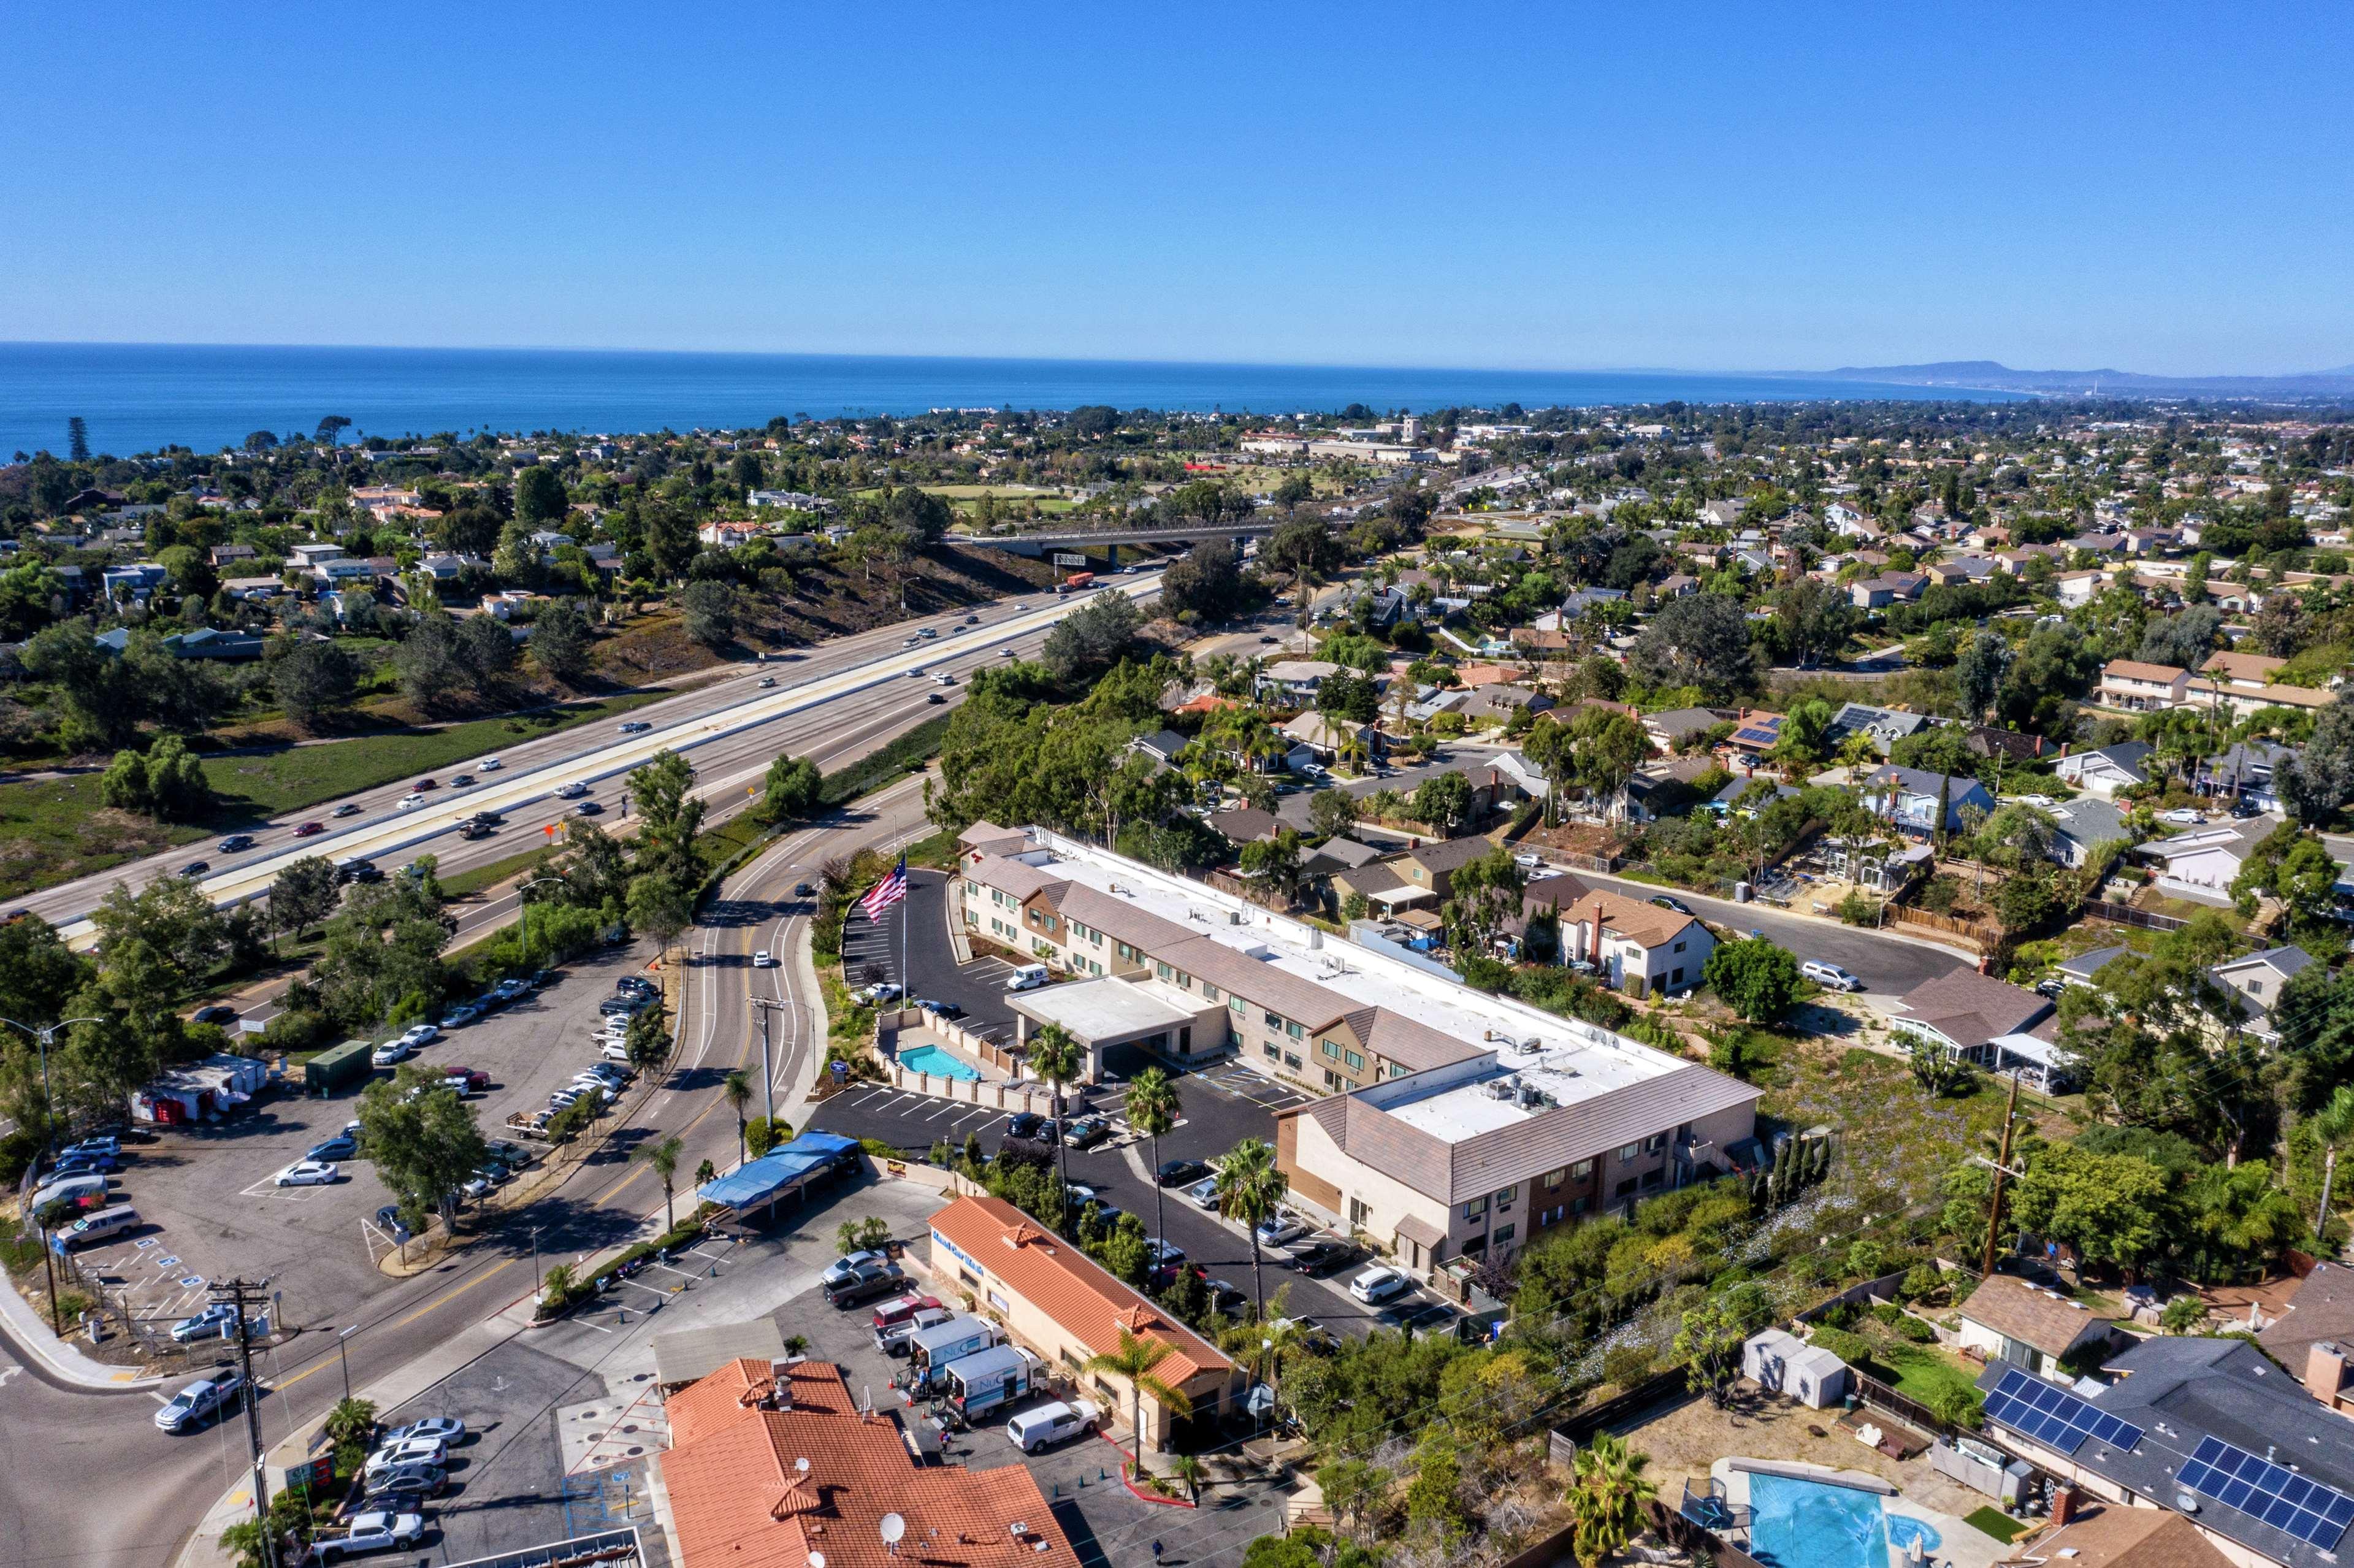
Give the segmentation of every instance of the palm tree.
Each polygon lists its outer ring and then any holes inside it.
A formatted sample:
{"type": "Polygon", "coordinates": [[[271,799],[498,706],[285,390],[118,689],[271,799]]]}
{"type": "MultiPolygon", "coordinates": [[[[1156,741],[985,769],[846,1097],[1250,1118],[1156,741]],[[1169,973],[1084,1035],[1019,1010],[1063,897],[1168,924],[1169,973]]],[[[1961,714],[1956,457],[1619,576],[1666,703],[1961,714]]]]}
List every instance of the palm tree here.
{"type": "Polygon", "coordinates": [[[1194,1455],[1177,1455],[1171,1459],[1168,1474],[1182,1482],[1187,1487],[1188,1500],[1198,1503],[1202,1486],[1206,1471],[1204,1462],[1194,1455]]]}
{"type": "Polygon", "coordinates": [[[721,1086],[723,1097],[733,1111],[737,1124],[738,1142],[738,1165],[744,1163],[746,1155],[747,1109],[753,1097],[753,1088],[745,1072],[740,1069],[729,1072],[723,1079],[721,1086]]]}
{"type": "Polygon", "coordinates": [[[2339,1086],[2329,1102],[2313,1117],[2315,1132],[2325,1150],[2325,1169],[2319,1209],[2314,1233],[2325,1247],[2328,1246],[2327,1230],[2329,1215],[2335,1161],[2338,1147],[2354,1135],[2354,1086],[2339,1086]]]}
{"type": "Polygon", "coordinates": [[[1140,1337],[1123,1326],[1119,1331],[1118,1350],[1096,1355],[1086,1363],[1087,1371],[1115,1375],[1125,1380],[1129,1385],[1135,1447],[1134,1457],[1139,1477],[1143,1475],[1141,1413],[1141,1398],[1149,1392],[1174,1418],[1182,1419],[1193,1414],[1190,1401],[1182,1391],[1156,1375],[1154,1369],[1174,1351],[1172,1346],[1158,1339],[1140,1337]]]}
{"type": "Polygon", "coordinates": [[[1031,1036],[1027,1044],[1030,1066],[1034,1075],[1049,1082],[1053,1089],[1058,1171],[1063,1184],[1067,1187],[1067,1145],[1063,1137],[1064,1086],[1078,1079],[1083,1054],[1077,1041],[1058,1024],[1048,1024],[1031,1036]]]}
{"type": "Polygon", "coordinates": [[[674,1227],[673,1218],[673,1181],[683,1150],[683,1140],[674,1135],[656,1143],[642,1145],[632,1153],[631,1159],[643,1163],[653,1171],[663,1184],[665,1207],[665,1234],[674,1227]]]}
{"type": "Polygon", "coordinates": [[[717,1171],[715,1164],[710,1159],[705,1159],[697,1167],[695,1180],[698,1188],[707,1184],[716,1179],[717,1171]]]}
{"type": "Polygon", "coordinates": [[[1647,1524],[1643,1504],[1657,1498],[1657,1485],[1641,1476],[1649,1456],[1630,1451],[1622,1438],[1605,1431],[1596,1433],[1589,1445],[1576,1454],[1574,1464],[1575,1480],[1566,1500],[1573,1520],[1573,1549],[1581,1562],[1598,1563],[1622,1550],[1647,1524]]]}
{"type": "Polygon", "coordinates": [[[1159,1137],[1172,1128],[1182,1109],[1175,1086],[1164,1070],[1156,1065],[1141,1069],[1131,1082],[1125,1096],[1124,1113],[1132,1129],[1151,1139],[1152,1158],[1155,1172],[1156,1241],[1165,1237],[1165,1191],[1159,1182],[1159,1137]]]}
{"type": "Polygon", "coordinates": [[[1215,1165],[1215,1190],[1222,1215],[1243,1222],[1250,1230],[1255,1296],[1263,1314],[1265,1300],[1262,1257],[1257,1231],[1258,1224],[1276,1213],[1288,1189],[1288,1178],[1277,1163],[1274,1150],[1264,1139],[1246,1138],[1215,1165]]]}

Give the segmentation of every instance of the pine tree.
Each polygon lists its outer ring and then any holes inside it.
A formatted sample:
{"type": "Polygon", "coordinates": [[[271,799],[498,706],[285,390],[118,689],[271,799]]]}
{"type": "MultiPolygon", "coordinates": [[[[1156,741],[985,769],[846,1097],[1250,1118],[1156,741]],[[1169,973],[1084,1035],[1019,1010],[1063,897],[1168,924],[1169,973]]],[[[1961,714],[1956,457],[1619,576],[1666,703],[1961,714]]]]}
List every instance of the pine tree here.
{"type": "Polygon", "coordinates": [[[91,457],[86,422],[83,417],[76,415],[69,418],[69,460],[76,462],[88,461],[91,457]]]}

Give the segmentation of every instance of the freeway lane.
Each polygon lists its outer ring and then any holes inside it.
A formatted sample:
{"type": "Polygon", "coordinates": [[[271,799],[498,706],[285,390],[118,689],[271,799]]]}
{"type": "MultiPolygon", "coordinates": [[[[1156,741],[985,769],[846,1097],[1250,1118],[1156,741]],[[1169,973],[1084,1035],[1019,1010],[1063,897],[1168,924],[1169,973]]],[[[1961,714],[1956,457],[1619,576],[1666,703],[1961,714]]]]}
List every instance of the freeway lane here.
{"type": "MultiPolygon", "coordinates": [[[[636,736],[612,736],[588,726],[501,753],[507,766],[472,791],[451,791],[416,812],[359,817],[352,827],[297,841],[270,832],[261,852],[210,873],[203,885],[217,906],[259,896],[283,865],[303,855],[398,855],[448,835],[462,819],[486,808],[508,815],[508,831],[489,840],[437,843],[443,871],[453,872],[515,853],[518,834],[559,821],[571,808],[553,794],[563,784],[610,781],[667,746],[695,761],[705,795],[764,770],[768,760],[885,711],[913,707],[912,688],[891,683],[944,669],[965,673],[996,657],[1002,646],[1034,651],[1055,623],[1090,596],[1066,599],[1040,596],[954,636],[945,629],[963,623],[961,613],[933,619],[940,638],[914,649],[881,645],[927,623],[908,623],[825,646],[794,674],[794,683],[768,692],[737,680],[639,711],[654,730],[636,736]]],[[[199,851],[186,848],[42,893],[21,906],[58,925],[73,946],[88,947],[95,934],[82,916],[120,880],[135,886],[186,863],[199,851]]],[[[1111,587],[1141,600],[1157,595],[1159,574],[1142,574],[1111,587]]]]}

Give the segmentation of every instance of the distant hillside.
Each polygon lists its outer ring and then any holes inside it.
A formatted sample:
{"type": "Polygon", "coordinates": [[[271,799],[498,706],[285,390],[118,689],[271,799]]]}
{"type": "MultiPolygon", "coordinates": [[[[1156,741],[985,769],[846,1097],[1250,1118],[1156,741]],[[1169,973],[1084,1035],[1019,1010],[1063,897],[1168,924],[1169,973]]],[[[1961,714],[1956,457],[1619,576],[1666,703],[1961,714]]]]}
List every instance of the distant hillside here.
{"type": "Polygon", "coordinates": [[[2095,392],[2130,396],[2192,396],[2268,398],[2354,397],[2354,366],[2279,376],[2162,376],[2108,368],[2083,370],[2018,370],[1992,361],[1978,360],[1901,366],[1846,366],[1820,374],[1835,379],[1931,387],[1956,387],[2076,396],[2095,392]]]}

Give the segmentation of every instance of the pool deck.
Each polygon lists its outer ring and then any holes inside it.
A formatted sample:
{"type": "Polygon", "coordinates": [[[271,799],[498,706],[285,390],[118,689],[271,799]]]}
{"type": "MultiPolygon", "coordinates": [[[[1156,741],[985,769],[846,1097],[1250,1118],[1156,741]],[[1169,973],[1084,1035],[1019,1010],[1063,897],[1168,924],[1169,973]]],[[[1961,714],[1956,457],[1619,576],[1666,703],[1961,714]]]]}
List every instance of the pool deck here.
{"type": "MultiPolygon", "coordinates": [[[[1722,1485],[1726,1501],[1736,1506],[1748,1506],[1750,1474],[1762,1473],[1849,1488],[1880,1496],[1882,1510],[1888,1517],[1914,1519],[1935,1532],[1941,1542],[1926,1559],[1937,1568],[1991,1568],[2008,1553],[2006,1548],[1955,1515],[1888,1492],[1891,1483],[1876,1474],[1790,1460],[1755,1460],[1733,1457],[1716,1459],[1711,1467],[1711,1477],[1722,1485]]],[[[1891,1548],[1891,1566],[1906,1562],[1900,1551],[1891,1548]]]]}

